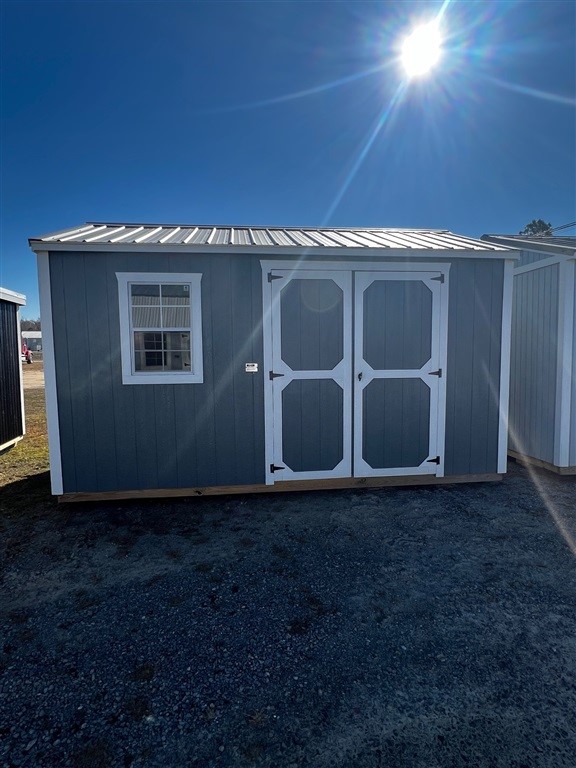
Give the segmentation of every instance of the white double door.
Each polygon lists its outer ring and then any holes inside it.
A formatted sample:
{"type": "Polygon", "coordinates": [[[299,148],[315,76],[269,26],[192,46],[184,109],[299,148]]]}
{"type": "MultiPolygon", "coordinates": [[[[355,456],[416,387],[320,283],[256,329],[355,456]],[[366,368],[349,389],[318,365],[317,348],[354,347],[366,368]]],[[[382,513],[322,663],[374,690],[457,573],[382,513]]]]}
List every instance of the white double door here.
{"type": "Polygon", "coordinates": [[[444,443],[448,267],[443,265],[436,269],[404,269],[389,265],[384,269],[301,268],[294,270],[270,269],[264,273],[264,293],[268,322],[265,328],[267,463],[267,483],[286,480],[429,474],[444,475],[444,443]]]}

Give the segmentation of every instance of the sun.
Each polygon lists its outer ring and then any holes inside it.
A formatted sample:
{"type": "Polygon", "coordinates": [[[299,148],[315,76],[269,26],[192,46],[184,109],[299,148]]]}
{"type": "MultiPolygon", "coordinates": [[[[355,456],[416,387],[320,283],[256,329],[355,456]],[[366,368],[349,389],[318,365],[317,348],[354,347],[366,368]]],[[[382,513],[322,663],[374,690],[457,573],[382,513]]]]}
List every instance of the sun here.
{"type": "Polygon", "coordinates": [[[410,78],[420,77],[429,73],[440,60],[442,52],[442,41],[437,23],[432,22],[418,27],[404,40],[401,50],[401,61],[406,74],[410,78]]]}

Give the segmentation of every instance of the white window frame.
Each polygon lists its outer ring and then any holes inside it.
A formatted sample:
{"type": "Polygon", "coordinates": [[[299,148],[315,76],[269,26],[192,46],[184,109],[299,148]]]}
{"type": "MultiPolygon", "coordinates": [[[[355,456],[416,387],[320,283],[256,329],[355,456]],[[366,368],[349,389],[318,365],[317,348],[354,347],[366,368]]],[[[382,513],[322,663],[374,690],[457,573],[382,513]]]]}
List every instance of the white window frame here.
{"type": "Polygon", "coordinates": [[[201,284],[202,274],[182,273],[118,273],[116,275],[118,286],[122,376],[122,384],[182,384],[203,383],[202,323],[201,300],[201,284]],[[189,286],[191,316],[190,321],[191,371],[165,371],[159,372],[135,371],[133,337],[131,315],[130,287],[132,283],[157,285],[161,284],[180,284],[189,286]]]}

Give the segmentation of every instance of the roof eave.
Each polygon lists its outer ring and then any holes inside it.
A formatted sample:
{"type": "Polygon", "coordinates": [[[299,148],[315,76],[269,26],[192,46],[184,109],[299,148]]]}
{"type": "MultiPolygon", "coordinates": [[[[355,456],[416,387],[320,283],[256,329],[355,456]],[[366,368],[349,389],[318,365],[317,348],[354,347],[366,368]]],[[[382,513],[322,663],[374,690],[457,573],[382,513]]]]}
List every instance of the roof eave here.
{"type": "Polygon", "coordinates": [[[496,249],[492,247],[485,250],[451,248],[381,247],[354,247],[260,245],[208,245],[204,244],[120,243],[52,242],[31,238],[29,242],[31,250],[37,253],[61,251],[76,252],[128,252],[167,253],[216,254],[231,253],[248,255],[285,256],[298,256],[302,257],[319,256],[363,257],[366,261],[376,257],[383,258],[396,257],[405,258],[411,256],[419,258],[462,258],[519,259],[521,249],[502,246],[496,249]]]}

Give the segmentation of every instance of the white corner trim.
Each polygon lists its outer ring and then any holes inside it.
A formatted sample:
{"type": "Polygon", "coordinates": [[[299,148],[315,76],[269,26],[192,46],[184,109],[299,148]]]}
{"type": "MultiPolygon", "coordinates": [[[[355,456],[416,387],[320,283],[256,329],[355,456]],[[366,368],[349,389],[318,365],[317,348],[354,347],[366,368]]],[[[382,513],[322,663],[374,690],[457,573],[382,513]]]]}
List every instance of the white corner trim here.
{"type": "Polygon", "coordinates": [[[57,393],[55,354],[53,331],[52,302],[51,291],[49,257],[48,252],[39,251],[37,255],[40,307],[43,337],[43,349],[46,407],[52,495],[63,495],[63,481],[57,393]]]}
{"type": "Polygon", "coordinates": [[[137,273],[117,272],[119,311],[122,380],[122,384],[188,384],[203,383],[202,309],[201,304],[201,273],[159,273],[153,272],[137,273]],[[133,361],[129,293],[129,284],[134,283],[185,283],[190,285],[191,311],[190,326],[191,350],[191,371],[178,371],[147,373],[134,371],[133,361]]]}
{"type": "Polygon", "coordinates": [[[510,384],[511,346],[513,287],[515,260],[507,259],[504,266],[501,341],[500,358],[499,410],[498,449],[497,470],[500,474],[506,473],[507,469],[508,437],[509,404],[510,384]]]}
{"type": "Polygon", "coordinates": [[[18,358],[19,372],[20,394],[21,409],[22,431],[22,437],[26,434],[25,410],[24,399],[23,373],[21,355],[22,348],[21,315],[21,308],[19,305],[17,308],[17,319],[16,319],[18,339],[18,358]]]}
{"type": "Polygon", "coordinates": [[[558,352],[556,378],[556,406],[554,452],[554,465],[558,467],[570,466],[570,435],[571,417],[572,355],[574,334],[575,268],[576,262],[572,260],[564,260],[559,267],[558,322],[558,352]]]}

